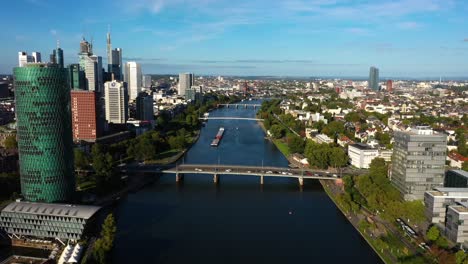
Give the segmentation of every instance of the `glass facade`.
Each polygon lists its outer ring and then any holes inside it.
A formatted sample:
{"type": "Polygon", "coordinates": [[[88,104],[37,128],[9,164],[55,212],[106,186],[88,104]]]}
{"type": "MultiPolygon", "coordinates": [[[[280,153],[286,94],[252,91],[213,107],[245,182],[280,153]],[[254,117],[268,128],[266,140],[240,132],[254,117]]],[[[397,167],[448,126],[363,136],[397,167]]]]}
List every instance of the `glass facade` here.
{"type": "Polygon", "coordinates": [[[15,83],[15,92],[18,138],[19,159],[22,191],[24,198],[30,201],[46,202],[69,201],[74,195],[75,187],[71,119],[70,92],[68,87],[66,70],[55,64],[50,65],[42,64],[31,64],[24,67],[18,67],[14,69],[15,83]]]}

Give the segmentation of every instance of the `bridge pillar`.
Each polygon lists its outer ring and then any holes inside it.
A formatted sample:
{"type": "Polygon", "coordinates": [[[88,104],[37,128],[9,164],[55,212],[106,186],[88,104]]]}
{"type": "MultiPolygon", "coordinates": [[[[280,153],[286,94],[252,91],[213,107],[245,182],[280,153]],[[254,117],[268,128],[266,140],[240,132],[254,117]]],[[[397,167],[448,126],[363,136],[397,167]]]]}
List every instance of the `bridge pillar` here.
{"type": "Polygon", "coordinates": [[[264,177],[262,174],[260,177],[260,184],[263,185],[264,183],[264,177]]]}
{"type": "Polygon", "coordinates": [[[216,185],[218,183],[219,179],[219,175],[218,174],[214,174],[213,177],[213,181],[216,185]]]}
{"type": "Polygon", "coordinates": [[[182,173],[176,173],[176,182],[178,182],[182,181],[184,176],[183,175],[182,173]]]}
{"type": "Polygon", "coordinates": [[[236,109],[238,109],[238,104],[236,104],[236,109]]]}
{"type": "Polygon", "coordinates": [[[246,104],[244,106],[247,110],[247,104],[246,104]]]}
{"type": "Polygon", "coordinates": [[[305,185],[304,184],[304,182],[303,177],[299,177],[298,179],[300,187],[301,186],[305,185]]]}

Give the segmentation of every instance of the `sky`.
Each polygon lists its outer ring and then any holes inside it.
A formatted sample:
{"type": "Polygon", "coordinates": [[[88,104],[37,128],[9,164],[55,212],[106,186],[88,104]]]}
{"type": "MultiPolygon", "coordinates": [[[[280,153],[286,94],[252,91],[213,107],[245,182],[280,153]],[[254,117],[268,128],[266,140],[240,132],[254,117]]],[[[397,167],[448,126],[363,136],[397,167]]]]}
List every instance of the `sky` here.
{"type": "Polygon", "coordinates": [[[122,48],[124,61],[136,61],[141,64],[143,74],[175,74],[181,72],[193,72],[200,75],[322,76],[368,76],[370,66],[379,67],[381,77],[468,77],[468,1],[464,0],[229,0],[86,0],[74,1],[52,0],[15,0],[2,3],[0,43],[0,73],[10,74],[18,62],[18,51],[41,51],[43,60],[48,58],[58,39],[65,55],[65,64],[78,62],[79,41],[84,37],[88,40],[93,40],[94,52],[106,61],[106,34],[110,24],[113,48],[122,48]]]}

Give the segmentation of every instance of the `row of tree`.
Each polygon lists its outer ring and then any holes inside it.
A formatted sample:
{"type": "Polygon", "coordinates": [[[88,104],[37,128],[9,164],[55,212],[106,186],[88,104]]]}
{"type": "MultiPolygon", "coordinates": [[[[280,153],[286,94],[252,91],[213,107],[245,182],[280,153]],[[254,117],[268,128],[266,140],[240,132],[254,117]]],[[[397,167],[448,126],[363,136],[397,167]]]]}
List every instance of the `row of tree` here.
{"type": "Polygon", "coordinates": [[[346,166],[349,160],[349,159],[343,148],[324,143],[320,144],[315,142],[311,140],[308,140],[305,146],[304,155],[308,160],[311,167],[322,169],[327,169],[328,167],[339,168],[346,166]]]}

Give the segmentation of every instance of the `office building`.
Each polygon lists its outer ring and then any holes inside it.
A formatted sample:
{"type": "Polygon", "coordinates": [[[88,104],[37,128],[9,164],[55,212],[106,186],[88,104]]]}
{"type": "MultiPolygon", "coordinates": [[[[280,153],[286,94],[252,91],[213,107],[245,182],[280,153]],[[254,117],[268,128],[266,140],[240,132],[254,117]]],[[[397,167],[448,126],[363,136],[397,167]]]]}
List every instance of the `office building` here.
{"type": "Polygon", "coordinates": [[[126,84],[127,82],[129,99],[131,101],[137,100],[136,99],[142,87],[142,77],[141,68],[140,64],[139,64],[135,62],[127,62],[125,66],[125,75],[124,77],[126,84]]]}
{"type": "Polygon", "coordinates": [[[70,91],[68,87],[66,70],[54,64],[28,64],[23,67],[14,68],[16,111],[18,138],[19,159],[22,195],[29,201],[38,202],[47,202],[68,201],[73,198],[75,188],[71,119],[70,106],[70,91]]]}
{"type": "Polygon", "coordinates": [[[34,60],[34,63],[41,63],[42,61],[41,57],[41,53],[39,52],[32,52],[32,56],[34,60]]]}
{"type": "Polygon", "coordinates": [[[352,144],[348,146],[348,155],[350,159],[351,165],[352,165],[358,168],[369,168],[370,166],[371,161],[375,158],[379,156],[379,152],[378,149],[372,147],[366,144],[360,143],[355,143],[357,144],[352,144]]]}
{"type": "Polygon", "coordinates": [[[126,83],[117,81],[105,82],[105,117],[108,123],[121,124],[125,124],[128,117],[128,97],[126,83]]]}
{"type": "Polygon", "coordinates": [[[0,81],[0,98],[6,98],[10,96],[9,93],[10,93],[9,90],[9,83],[4,81],[0,81]]]}
{"type": "Polygon", "coordinates": [[[34,57],[30,55],[23,51],[19,52],[18,51],[18,55],[19,67],[23,67],[28,63],[34,63],[35,61],[34,57]]]}
{"type": "Polygon", "coordinates": [[[79,58],[80,70],[84,72],[85,78],[85,89],[92,91],[99,91],[98,78],[98,58],[93,58],[92,48],[92,44],[84,39],[80,43],[80,49],[79,58]]]}
{"type": "Polygon", "coordinates": [[[369,79],[368,84],[369,89],[371,89],[375,91],[378,91],[379,89],[379,69],[375,67],[370,67],[369,79]]]}
{"type": "Polygon", "coordinates": [[[86,80],[84,71],[82,71],[79,64],[70,64],[67,69],[68,73],[68,76],[69,86],[71,90],[85,90],[86,88],[86,83],[85,85],[86,80]]]}
{"type": "Polygon", "coordinates": [[[111,37],[110,32],[108,32],[107,35],[107,46],[108,68],[108,72],[114,77],[110,79],[113,80],[123,80],[122,75],[122,49],[118,48],[112,50],[111,37]]]}
{"type": "Polygon", "coordinates": [[[463,170],[449,170],[445,173],[444,186],[444,187],[461,188],[468,188],[468,172],[463,170]]]}
{"type": "Polygon", "coordinates": [[[179,76],[179,86],[178,95],[183,96],[185,96],[186,92],[186,90],[190,89],[194,84],[194,77],[192,73],[180,73],[179,76]]]}
{"type": "Polygon", "coordinates": [[[57,204],[24,202],[13,202],[7,205],[0,213],[0,229],[4,230],[8,235],[17,237],[21,236],[46,238],[53,239],[57,238],[63,241],[71,240],[76,241],[80,239],[90,231],[96,223],[97,218],[100,207],[84,205],[57,204]]]}
{"type": "Polygon", "coordinates": [[[387,92],[393,92],[393,81],[391,80],[387,80],[386,87],[387,92]]]}
{"type": "Polygon", "coordinates": [[[430,191],[426,191],[424,195],[425,213],[426,217],[430,223],[436,224],[440,224],[441,226],[445,226],[447,206],[454,205],[461,202],[468,202],[468,188],[452,188],[440,187],[430,191]]]}
{"type": "Polygon", "coordinates": [[[101,124],[98,120],[99,116],[99,108],[97,107],[98,99],[97,93],[94,91],[72,90],[71,93],[71,106],[72,118],[73,140],[76,141],[82,141],[95,142],[97,138],[102,135],[102,131],[101,124]]]}
{"type": "Polygon", "coordinates": [[[452,205],[448,207],[446,215],[447,215],[445,234],[448,239],[454,243],[464,244],[465,248],[468,241],[468,202],[463,202],[456,205],[452,205]]]}
{"type": "Polygon", "coordinates": [[[145,92],[140,92],[136,100],[136,120],[152,121],[154,120],[154,118],[153,97],[145,92]]]}
{"type": "Polygon", "coordinates": [[[104,81],[104,74],[102,66],[102,58],[103,57],[94,55],[90,57],[96,64],[96,90],[94,90],[100,93],[103,91],[104,81]]]}
{"type": "Polygon", "coordinates": [[[143,78],[143,87],[147,88],[151,88],[152,83],[152,79],[151,75],[144,75],[143,78]]]}
{"type": "Polygon", "coordinates": [[[59,44],[57,43],[57,48],[53,50],[51,55],[50,56],[50,62],[58,64],[60,68],[64,68],[64,59],[63,50],[58,46],[59,44]]]}
{"type": "Polygon", "coordinates": [[[418,126],[407,132],[399,131],[395,132],[394,138],[395,140],[393,152],[393,162],[392,167],[391,180],[394,185],[400,192],[405,200],[423,200],[424,192],[432,189],[436,187],[442,187],[444,180],[444,170],[446,155],[446,136],[439,134],[435,134],[431,128],[426,126],[418,126]]]}

